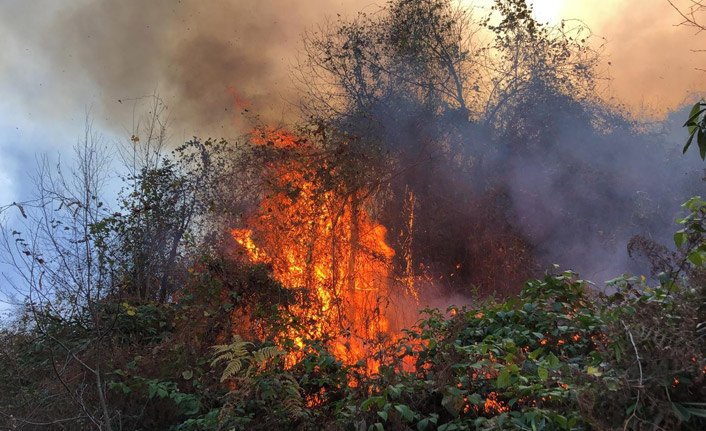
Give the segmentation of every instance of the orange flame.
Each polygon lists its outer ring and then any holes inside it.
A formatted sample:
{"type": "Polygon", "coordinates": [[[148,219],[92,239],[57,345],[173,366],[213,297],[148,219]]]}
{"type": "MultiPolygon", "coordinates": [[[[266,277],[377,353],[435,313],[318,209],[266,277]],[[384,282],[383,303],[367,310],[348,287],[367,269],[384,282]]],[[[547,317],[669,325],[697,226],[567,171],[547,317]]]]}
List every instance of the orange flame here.
{"type": "Polygon", "coordinates": [[[303,330],[288,334],[300,348],[305,338],[320,339],[342,333],[333,344],[332,353],[349,365],[364,359],[369,372],[376,372],[379,364],[371,358],[373,343],[388,331],[389,323],[385,316],[389,288],[388,283],[389,263],[395,252],[385,242],[386,228],[372,220],[365,208],[365,190],[343,191],[345,187],[314,183],[315,170],[305,161],[316,152],[312,145],[286,132],[260,131],[254,139],[256,145],[274,145],[276,149],[289,151],[293,157],[270,162],[264,174],[267,194],[261,201],[257,213],[249,217],[246,228],[232,230],[232,236],[246,251],[251,262],[270,264],[275,279],[288,289],[301,293],[304,299],[288,309],[306,326],[303,330]]]}

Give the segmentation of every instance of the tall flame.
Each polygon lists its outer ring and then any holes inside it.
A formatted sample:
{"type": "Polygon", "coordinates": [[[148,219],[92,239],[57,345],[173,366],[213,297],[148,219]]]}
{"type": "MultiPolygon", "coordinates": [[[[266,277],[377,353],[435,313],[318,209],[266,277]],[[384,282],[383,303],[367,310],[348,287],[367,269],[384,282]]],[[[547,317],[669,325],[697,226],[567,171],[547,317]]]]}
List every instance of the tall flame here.
{"type": "MultiPolygon", "coordinates": [[[[349,365],[364,359],[370,372],[377,371],[377,363],[371,357],[372,343],[388,331],[388,321],[385,315],[389,291],[389,263],[395,252],[385,242],[386,228],[372,220],[365,208],[366,190],[344,191],[345,187],[334,184],[315,184],[315,170],[306,163],[316,153],[312,145],[286,132],[266,131],[254,139],[256,145],[274,145],[277,150],[289,151],[296,156],[271,162],[265,167],[266,195],[261,201],[258,211],[247,220],[247,227],[232,230],[233,237],[246,251],[251,262],[270,264],[274,276],[284,287],[303,293],[306,300],[291,307],[290,312],[304,323],[305,329],[288,334],[301,347],[303,338],[320,339],[337,335],[333,347],[334,354],[349,365]]],[[[318,168],[331,169],[325,163],[318,168]]]]}

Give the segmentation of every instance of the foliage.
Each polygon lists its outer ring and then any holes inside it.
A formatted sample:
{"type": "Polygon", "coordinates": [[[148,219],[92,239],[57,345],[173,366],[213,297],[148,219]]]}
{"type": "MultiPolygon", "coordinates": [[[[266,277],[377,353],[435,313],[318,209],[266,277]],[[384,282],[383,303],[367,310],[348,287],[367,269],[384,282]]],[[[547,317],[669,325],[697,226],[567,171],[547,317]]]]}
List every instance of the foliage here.
{"type": "Polygon", "coordinates": [[[706,369],[703,341],[697,337],[692,292],[680,290],[678,294],[663,287],[648,287],[642,278],[626,277],[614,281],[618,292],[604,297],[593,292],[574,273],[566,272],[528,281],[519,298],[500,303],[492,300],[472,308],[449,308],[450,315],[427,309],[425,318],[396,343],[394,356],[388,356],[376,375],[359,374],[358,367],[344,367],[325,351],[311,344],[297,363],[289,368],[277,363],[237,383],[222,417],[223,423],[238,429],[321,429],[416,429],[420,430],[505,429],[569,430],[582,429],[646,429],[651,426],[673,429],[696,430],[704,426],[704,373],[706,369]]]}
{"type": "Polygon", "coordinates": [[[689,114],[689,117],[683,126],[688,128],[689,136],[683,150],[685,154],[695,137],[699,150],[700,156],[702,160],[706,159],[706,115],[703,113],[706,112],[706,102],[700,101],[693,106],[689,114]]]}
{"type": "Polygon", "coordinates": [[[202,141],[195,139],[175,149],[169,157],[156,154],[154,162],[140,168],[125,179],[127,186],[121,191],[120,210],[103,219],[96,226],[103,235],[103,241],[111,241],[116,245],[107,250],[107,258],[121,279],[122,288],[130,295],[144,301],[151,300],[166,301],[185,277],[184,265],[178,265],[179,260],[188,260],[191,256],[188,251],[201,233],[195,224],[203,225],[208,222],[207,215],[218,212],[227,201],[219,203],[219,193],[229,182],[225,179],[229,174],[230,149],[225,141],[202,141]]]}

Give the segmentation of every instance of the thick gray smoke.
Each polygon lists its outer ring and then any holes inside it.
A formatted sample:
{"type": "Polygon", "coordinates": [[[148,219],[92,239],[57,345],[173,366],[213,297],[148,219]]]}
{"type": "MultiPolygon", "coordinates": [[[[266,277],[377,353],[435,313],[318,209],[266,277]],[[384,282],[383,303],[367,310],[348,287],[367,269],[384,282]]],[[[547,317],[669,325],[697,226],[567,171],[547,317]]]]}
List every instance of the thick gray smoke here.
{"type": "MultiPolygon", "coordinates": [[[[506,169],[509,188],[512,198],[515,221],[537,248],[538,256],[544,265],[557,263],[580,272],[582,276],[599,283],[627,272],[649,275],[650,268],[646,260],[630,259],[626,246],[635,235],[641,235],[673,248],[672,235],[679,228],[675,222],[680,213],[679,205],[691,196],[704,193],[703,165],[694,148],[686,155],[680,154],[687,134],[681,126],[689,114],[686,108],[672,114],[660,125],[661,131],[646,134],[633,132],[626,128],[603,135],[597,134],[586,124],[581,125],[564,118],[557,128],[551,151],[516,157],[509,156],[511,162],[496,165],[500,169],[506,169]]],[[[561,113],[555,112],[553,116],[561,118],[561,113]]]]}
{"type": "Polygon", "coordinates": [[[22,99],[15,100],[18,109],[31,111],[35,119],[60,118],[68,112],[83,112],[86,105],[93,105],[94,115],[108,127],[131,127],[132,105],[128,99],[159,93],[170,108],[172,125],[187,137],[197,133],[221,135],[238,131],[240,111],[245,107],[271,121],[291,119],[287,102],[296,101],[289,78],[289,67],[294,58],[303,32],[324,20],[326,15],[351,9],[353,1],[339,1],[322,8],[318,4],[280,0],[247,1],[217,0],[204,1],[196,0],[70,0],[58,2],[50,0],[31,0],[32,6],[24,1],[8,1],[0,5],[0,35],[6,42],[5,51],[0,58],[0,76],[13,82],[14,86],[27,89],[22,99]]]}

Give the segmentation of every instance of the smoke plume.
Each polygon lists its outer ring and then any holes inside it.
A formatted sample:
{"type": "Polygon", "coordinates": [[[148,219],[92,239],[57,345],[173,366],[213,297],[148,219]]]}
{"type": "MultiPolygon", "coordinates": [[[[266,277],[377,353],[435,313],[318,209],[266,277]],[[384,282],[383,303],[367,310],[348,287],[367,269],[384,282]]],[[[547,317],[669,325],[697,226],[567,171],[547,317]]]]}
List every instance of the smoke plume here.
{"type": "Polygon", "coordinates": [[[26,90],[27,100],[16,100],[25,110],[43,118],[55,118],[72,111],[83,112],[86,105],[93,104],[95,115],[109,126],[130,127],[132,113],[130,100],[158,92],[170,109],[172,124],[188,137],[197,133],[220,135],[236,131],[240,114],[232,107],[248,108],[269,121],[291,120],[289,102],[297,101],[289,77],[289,67],[293,62],[302,32],[325,20],[326,15],[351,9],[353,1],[327,3],[325,8],[313,3],[270,0],[256,2],[224,0],[207,1],[189,0],[119,1],[99,0],[95,1],[75,0],[60,2],[36,0],[31,8],[22,2],[5,2],[0,9],[0,31],[9,42],[9,50],[0,59],[0,75],[26,90]]]}

